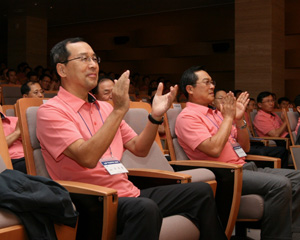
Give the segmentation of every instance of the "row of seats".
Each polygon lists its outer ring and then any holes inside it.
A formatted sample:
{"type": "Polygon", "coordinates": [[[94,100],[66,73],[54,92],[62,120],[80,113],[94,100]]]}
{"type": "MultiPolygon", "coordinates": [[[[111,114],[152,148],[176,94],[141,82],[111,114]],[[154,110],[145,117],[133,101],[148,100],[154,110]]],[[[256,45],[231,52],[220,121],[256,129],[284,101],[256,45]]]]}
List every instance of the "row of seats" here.
{"type": "MultiPolygon", "coordinates": [[[[167,161],[163,154],[160,140],[158,135],[147,157],[142,160],[126,151],[122,160],[124,164],[129,170],[129,174],[130,178],[138,187],[149,186],[149,178],[154,179],[156,184],[183,183],[193,181],[207,181],[214,190],[219,214],[221,220],[226,229],[226,234],[229,240],[237,219],[240,224],[237,229],[243,229],[239,232],[244,232],[244,228],[249,223],[255,222],[259,228],[259,221],[262,216],[263,210],[263,200],[260,196],[256,195],[245,196],[241,197],[242,179],[242,167],[234,164],[230,164],[200,160],[186,161],[188,159],[179,145],[174,132],[176,116],[181,112],[177,107],[169,110],[166,115],[166,126],[167,142],[170,150],[171,162],[167,161]],[[186,172],[174,172],[174,170],[186,172]]],[[[39,106],[43,103],[43,99],[19,99],[16,105],[16,112],[21,125],[22,137],[28,174],[35,175],[39,175],[49,177],[41,152],[40,146],[35,134],[36,128],[36,112],[39,106]]],[[[103,207],[103,213],[102,220],[103,224],[102,239],[114,239],[116,234],[116,219],[117,199],[116,190],[104,188],[98,186],[84,185],[91,191],[88,193],[82,190],[76,190],[72,183],[61,182],[71,192],[101,196],[103,207]],[[97,190],[93,190],[95,186],[97,190]]],[[[138,133],[144,128],[147,121],[147,116],[151,109],[149,104],[141,102],[131,102],[130,109],[125,117],[125,121],[138,133]]],[[[183,219],[179,216],[164,219],[160,239],[187,239],[186,235],[188,231],[182,231],[180,227],[174,228],[174,224],[187,228],[193,226],[187,219],[183,219]],[[170,238],[171,233],[175,234],[174,238],[170,238]]],[[[248,155],[246,160],[273,161],[275,166],[280,166],[280,159],[274,158],[248,155]]],[[[191,227],[190,234],[199,240],[199,232],[191,227]]]]}
{"type": "MultiPolygon", "coordinates": [[[[1,92],[1,97],[0,97],[2,106],[3,105],[14,105],[17,101],[18,99],[22,98],[21,90],[21,85],[3,84],[1,86],[0,84],[1,92]]],[[[45,91],[44,93],[44,97],[47,98],[51,98],[57,95],[57,91],[45,91]]]]}

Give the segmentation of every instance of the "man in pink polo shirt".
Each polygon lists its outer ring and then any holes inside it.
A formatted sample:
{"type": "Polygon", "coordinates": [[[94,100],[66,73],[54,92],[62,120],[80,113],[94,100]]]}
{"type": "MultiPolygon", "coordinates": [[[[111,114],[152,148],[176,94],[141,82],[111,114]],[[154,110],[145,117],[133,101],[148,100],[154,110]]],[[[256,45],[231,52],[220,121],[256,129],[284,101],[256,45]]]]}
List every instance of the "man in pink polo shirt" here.
{"type": "Polygon", "coordinates": [[[257,133],[259,137],[269,136],[270,137],[285,137],[289,134],[286,130],[287,124],[284,117],[280,118],[276,113],[272,113],[274,109],[274,100],[272,94],[272,93],[265,91],[266,92],[261,92],[257,97],[257,104],[259,108],[259,110],[255,117],[253,123],[255,127],[257,133]]]}
{"type": "Polygon", "coordinates": [[[243,92],[236,101],[231,92],[226,95],[222,100],[220,111],[209,108],[209,104],[214,100],[214,91],[216,83],[202,67],[196,66],[188,69],[183,73],[180,84],[181,89],[188,99],[186,106],[177,118],[175,130],[179,142],[189,158],[195,160],[202,159],[232,163],[243,165],[243,183],[242,194],[260,194],[264,199],[264,211],[261,228],[261,239],[293,239],[299,239],[300,235],[300,171],[285,169],[257,168],[254,162],[248,163],[245,162],[245,152],[249,151],[250,144],[246,123],[242,118],[248,102],[248,94],[243,92]]]}
{"type": "MultiPolygon", "coordinates": [[[[129,71],[124,72],[115,83],[112,93],[113,108],[109,103],[98,101],[89,93],[97,84],[100,59],[89,45],[80,38],[72,38],[60,42],[53,47],[50,54],[52,64],[61,80],[62,85],[56,97],[49,100],[39,108],[37,115],[37,136],[40,142],[43,156],[50,176],[55,180],[71,180],[85,182],[113,188],[118,191],[118,216],[117,233],[121,239],[158,239],[162,220],[163,217],[179,214],[189,218],[200,230],[202,239],[227,239],[218,218],[211,188],[205,183],[194,183],[164,186],[140,190],[129,181],[125,170],[120,162],[124,149],[127,149],[137,156],[147,156],[157,133],[158,125],[163,122],[163,115],[171,105],[176,95],[177,86],[171,88],[168,94],[162,95],[163,83],[159,84],[152,106],[152,112],[149,116],[149,122],[139,136],[122,119],[129,109],[129,71]]],[[[96,227],[89,217],[84,218],[82,214],[79,223],[79,232],[83,224],[96,227]]],[[[89,234],[84,228],[85,234],[89,234]]]]}
{"type": "Polygon", "coordinates": [[[4,132],[9,150],[10,157],[13,165],[13,169],[18,170],[24,173],[26,173],[26,168],[24,154],[21,136],[21,132],[18,123],[18,118],[4,115],[4,113],[0,112],[2,122],[3,126],[4,132]]]}

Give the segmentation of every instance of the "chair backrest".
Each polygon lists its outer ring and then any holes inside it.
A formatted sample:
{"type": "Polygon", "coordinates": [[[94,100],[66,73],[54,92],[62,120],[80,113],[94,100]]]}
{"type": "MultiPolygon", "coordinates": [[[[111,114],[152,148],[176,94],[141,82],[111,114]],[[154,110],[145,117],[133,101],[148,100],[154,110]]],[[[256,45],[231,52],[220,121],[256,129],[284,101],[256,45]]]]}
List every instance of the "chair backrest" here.
{"type": "Polygon", "coordinates": [[[180,113],[182,109],[176,108],[172,108],[174,109],[169,109],[166,114],[166,130],[167,142],[170,153],[170,156],[172,161],[179,160],[187,160],[189,159],[184,151],[178,142],[177,135],[176,137],[175,130],[175,126],[177,117],[180,113]]]}
{"type": "MultiPolygon", "coordinates": [[[[147,168],[174,171],[163,154],[161,145],[160,140],[158,134],[157,135],[156,140],[153,144],[148,155],[141,159],[141,157],[137,157],[133,154],[127,150],[123,153],[122,162],[127,168],[147,168]]],[[[148,115],[151,111],[151,107],[148,103],[140,102],[131,102],[129,111],[126,114],[124,118],[127,124],[129,124],[137,134],[141,133],[145,127],[148,121],[148,115]]]]}
{"type": "Polygon", "coordinates": [[[2,106],[3,112],[6,116],[16,116],[15,111],[15,105],[4,105],[2,106]]]}
{"type": "Polygon", "coordinates": [[[290,150],[292,157],[295,170],[299,170],[300,168],[300,145],[293,145],[295,146],[290,146],[290,150]]]}
{"type": "Polygon", "coordinates": [[[287,124],[287,126],[288,130],[292,145],[295,145],[296,141],[296,133],[295,131],[297,124],[299,116],[298,112],[293,112],[290,111],[286,112],[284,116],[285,116],[287,124]]]}
{"type": "Polygon", "coordinates": [[[257,111],[253,111],[249,112],[250,128],[251,133],[252,131],[253,137],[258,137],[257,132],[256,134],[255,128],[253,124],[253,122],[257,113],[257,111]]]}
{"type": "Polygon", "coordinates": [[[16,108],[20,126],[25,158],[26,163],[27,173],[31,175],[37,175],[46,177],[50,178],[46,168],[44,160],[42,155],[41,150],[40,144],[36,136],[36,115],[38,108],[43,102],[44,99],[38,98],[22,98],[17,101],[16,108]]]}
{"type": "Polygon", "coordinates": [[[15,104],[18,99],[22,98],[22,95],[20,90],[21,86],[20,85],[16,85],[4,84],[2,86],[2,104],[8,105],[12,105],[15,104]]]}

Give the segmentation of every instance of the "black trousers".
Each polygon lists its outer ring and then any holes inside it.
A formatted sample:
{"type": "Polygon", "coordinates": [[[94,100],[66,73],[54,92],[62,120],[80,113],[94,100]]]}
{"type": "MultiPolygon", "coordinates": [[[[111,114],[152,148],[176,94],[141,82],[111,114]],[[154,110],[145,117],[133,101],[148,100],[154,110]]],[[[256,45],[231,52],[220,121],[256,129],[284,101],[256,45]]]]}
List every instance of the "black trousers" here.
{"type": "MultiPolygon", "coordinates": [[[[280,158],[281,160],[281,167],[283,168],[287,168],[288,166],[288,152],[284,146],[271,147],[258,145],[252,145],[251,143],[250,150],[247,154],[258,155],[273,157],[280,158]]],[[[274,166],[269,166],[272,167],[274,166]]]]}
{"type": "Polygon", "coordinates": [[[202,182],[193,183],[163,186],[141,190],[140,197],[136,198],[119,198],[118,211],[118,228],[117,232],[120,236],[120,239],[145,239],[154,240],[159,238],[160,228],[161,228],[162,218],[174,215],[181,215],[186,217],[192,221],[197,226],[200,231],[200,239],[205,239],[209,240],[214,239],[227,239],[224,230],[218,217],[212,190],[208,184],[202,182]]]}

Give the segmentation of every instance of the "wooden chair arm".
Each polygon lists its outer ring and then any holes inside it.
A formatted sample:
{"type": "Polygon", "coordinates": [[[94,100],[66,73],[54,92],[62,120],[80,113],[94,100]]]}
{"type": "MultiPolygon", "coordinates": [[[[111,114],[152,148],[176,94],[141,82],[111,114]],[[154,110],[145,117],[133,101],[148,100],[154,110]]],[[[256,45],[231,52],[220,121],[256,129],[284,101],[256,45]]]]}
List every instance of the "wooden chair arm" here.
{"type": "Polygon", "coordinates": [[[275,137],[256,137],[257,139],[268,140],[274,140],[272,141],[281,140],[286,141],[286,147],[287,151],[289,148],[289,138],[275,137]]]}
{"type": "Polygon", "coordinates": [[[128,174],[129,176],[133,176],[144,177],[153,178],[172,179],[178,180],[182,183],[192,182],[191,181],[191,177],[190,175],[176,172],[173,172],[155,169],[134,168],[133,168],[128,169],[129,173],[128,174]]]}
{"type": "Polygon", "coordinates": [[[247,155],[246,157],[246,161],[256,161],[269,162],[273,162],[274,164],[274,168],[281,168],[281,159],[279,158],[265,156],[259,155],[247,155]]]}
{"type": "Polygon", "coordinates": [[[117,190],[109,188],[96,185],[92,184],[85,183],[79,182],[69,181],[57,180],[56,182],[63,186],[64,187],[71,193],[84,194],[91,195],[104,196],[108,196],[112,195],[117,194],[117,190]]]}
{"type": "Polygon", "coordinates": [[[170,161],[171,166],[178,170],[184,170],[202,167],[206,168],[210,170],[215,174],[217,182],[216,200],[218,211],[219,216],[223,224],[226,228],[225,232],[228,239],[230,239],[232,233],[234,228],[238,213],[239,209],[242,189],[242,172],[243,170],[242,165],[212,161],[202,160],[179,160],[175,161],[170,161]]]}
{"type": "Polygon", "coordinates": [[[100,186],[86,183],[69,181],[64,181],[60,180],[55,182],[57,182],[63,186],[71,193],[90,195],[100,196],[103,202],[103,216],[102,235],[101,239],[105,240],[116,239],[117,223],[117,218],[118,198],[117,191],[113,189],[100,186]]]}
{"type": "Polygon", "coordinates": [[[234,169],[241,169],[242,167],[242,165],[235,164],[229,163],[219,162],[215,161],[199,160],[178,160],[174,161],[169,161],[170,165],[175,166],[194,166],[208,168],[217,168],[234,169]]]}

